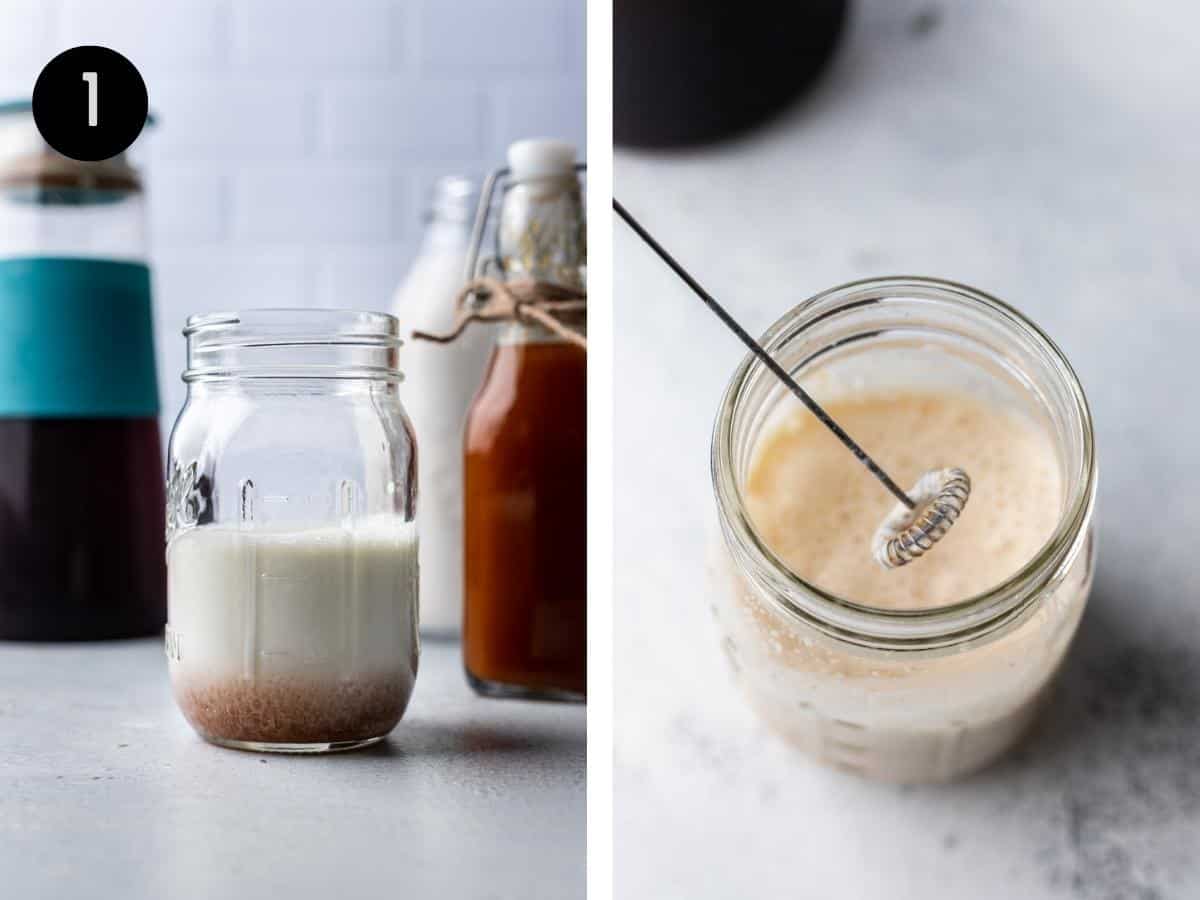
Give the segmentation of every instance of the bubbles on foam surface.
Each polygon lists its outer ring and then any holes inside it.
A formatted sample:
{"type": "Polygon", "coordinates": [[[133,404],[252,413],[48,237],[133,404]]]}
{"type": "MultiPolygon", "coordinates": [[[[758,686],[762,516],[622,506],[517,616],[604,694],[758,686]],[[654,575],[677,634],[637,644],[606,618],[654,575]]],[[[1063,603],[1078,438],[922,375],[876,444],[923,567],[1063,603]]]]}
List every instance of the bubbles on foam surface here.
{"type": "Polygon", "coordinates": [[[934,550],[910,566],[888,572],[871,560],[870,536],[895,501],[807,411],[799,408],[759,442],[746,487],[747,508],[760,535],[797,574],[830,592],[865,604],[888,608],[925,608],[951,604],[999,584],[1032,558],[1053,533],[1062,510],[1062,478],[1051,436],[1028,419],[965,395],[901,392],[872,395],[825,404],[830,413],[902,484],[913,483],[926,469],[958,465],[972,475],[972,496],[961,518],[934,550]]]}

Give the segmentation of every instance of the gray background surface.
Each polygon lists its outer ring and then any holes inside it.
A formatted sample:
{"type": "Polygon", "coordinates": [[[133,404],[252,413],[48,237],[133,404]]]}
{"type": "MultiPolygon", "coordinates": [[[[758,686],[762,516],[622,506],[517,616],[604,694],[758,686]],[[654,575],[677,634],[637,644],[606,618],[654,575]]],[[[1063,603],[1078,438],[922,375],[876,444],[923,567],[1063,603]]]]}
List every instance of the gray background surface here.
{"type": "Polygon", "coordinates": [[[82,645],[0,645],[0,897],[39,900],[284,897],[376,897],[564,900],[584,897],[585,713],[583,707],[480,700],[464,683],[457,645],[425,643],[414,698],[405,717],[387,741],[367,750],[323,756],[289,756],[238,752],[207,745],[192,732],[171,701],[161,639],[82,645]]]}
{"type": "Polygon", "coordinates": [[[836,283],[882,274],[929,274],[965,281],[1018,305],[1044,327],[1072,359],[1093,405],[1100,453],[1099,569],[1091,602],[1055,701],[1032,740],[1002,764],[960,785],[907,789],[862,782],[814,766],[782,745],[745,709],[727,676],[707,607],[704,549],[715,517],[708,474],[709,432],[721,390],[743,352],[734,338],[619,224],[616,231],[616,881],[618,897],[983,898],[1191,898],[1200,896],[1200,588],[1195,540],[1200,524],[1200,421],[1194,413],[1200,333],[1200,256],[1196,218],[1200,202],[1200,14],[1193,5],[1102,2],[923,2],[860,1],[846,41],[826,79],[814,93],[760,132],[714,149],[677,155],[618,152],[615,194],[754,331],[761,331],[796,302],[836,283]]]}

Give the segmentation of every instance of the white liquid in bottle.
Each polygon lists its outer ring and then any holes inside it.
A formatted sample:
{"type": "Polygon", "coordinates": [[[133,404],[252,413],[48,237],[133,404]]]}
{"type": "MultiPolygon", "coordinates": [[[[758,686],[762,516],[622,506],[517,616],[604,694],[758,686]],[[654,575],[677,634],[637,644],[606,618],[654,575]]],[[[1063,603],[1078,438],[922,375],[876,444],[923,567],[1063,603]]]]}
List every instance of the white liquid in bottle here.
{"type": "MultiPolygon", "coordinates": [[[[414,426],[419,445],[418,492],[421,515],[421,598],[420,623],[422,631],[433,636],[456,636],[461,628],[463,599],[463,429],[466,412],[483,378],[483,371],[492,348],[491,330],[474,324],[451,343],[440,344],[408,339],[400,355],[405,377],[401,396],[414,426]]],[[[465,283],[465,268],[476,193],[470,182],[460,178],[446,178],[437,183],[433,214],[421,251],[393,300],[393,311],[406,332],[416,329],[438,333],[449,332],[455,319],[454,300],[465,283]]]]}

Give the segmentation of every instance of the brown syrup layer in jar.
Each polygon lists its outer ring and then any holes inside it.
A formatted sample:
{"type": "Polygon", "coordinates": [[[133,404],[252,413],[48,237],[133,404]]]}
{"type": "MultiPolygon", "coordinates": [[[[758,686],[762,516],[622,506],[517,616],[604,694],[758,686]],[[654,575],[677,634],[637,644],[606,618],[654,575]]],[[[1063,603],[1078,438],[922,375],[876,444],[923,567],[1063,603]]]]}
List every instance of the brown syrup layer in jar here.
{"type": "Polygon", "coordinates": [[[179,679],[174,682],[175,696],[187,720],[205,739],[284,744],[337,743],[367,740],[384,736],[394,729],[404,712],[412,686],[411,677],[383,675],[326,681],[296,676],[279,676],[251,681],[235,676],[222,679],[179,679]]]}
{"type": "Polygon", "coordinates": [[[164,491],[158,423],[154,418],[106,419],[0,418],[0,638],[22,640],[80,640],[128,637],[157,633],[165,623],[164,491]]]}
{"type": "Polygon", "coordinates": [[[465,612],[463,642],[465,665],[474,686],[482,693],[551,698],[584,697],[586,686],[586,352],[561,342],[499,343],[467,420],[465,442],[465,612]]]}

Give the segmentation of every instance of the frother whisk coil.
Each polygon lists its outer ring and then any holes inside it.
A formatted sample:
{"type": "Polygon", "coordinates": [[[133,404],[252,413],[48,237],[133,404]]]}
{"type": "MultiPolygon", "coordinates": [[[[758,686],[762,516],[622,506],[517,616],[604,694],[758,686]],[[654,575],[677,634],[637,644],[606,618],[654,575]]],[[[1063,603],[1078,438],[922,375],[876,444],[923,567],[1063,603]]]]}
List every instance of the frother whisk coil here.
{"type": "Polygon", "coordinates": [[[886,568],[900,567],[921,556],[943,537],[961,513],[969,497],[971,486],[969,475],[961,468],[946,468],[926,472],[908,493],[913,508],[899,502],[873,535],[872,545],[875,559],[886,568]]]}

